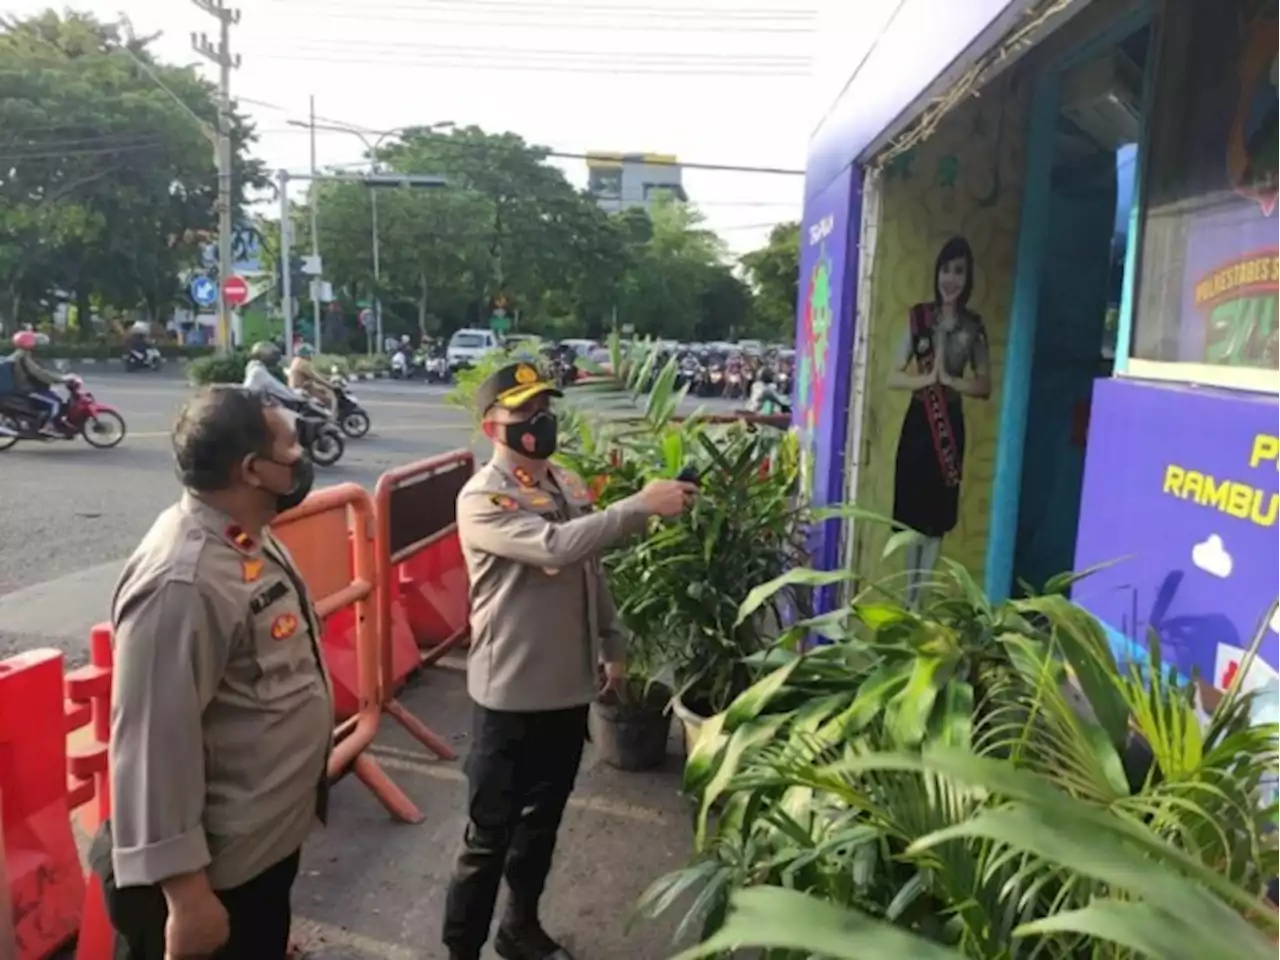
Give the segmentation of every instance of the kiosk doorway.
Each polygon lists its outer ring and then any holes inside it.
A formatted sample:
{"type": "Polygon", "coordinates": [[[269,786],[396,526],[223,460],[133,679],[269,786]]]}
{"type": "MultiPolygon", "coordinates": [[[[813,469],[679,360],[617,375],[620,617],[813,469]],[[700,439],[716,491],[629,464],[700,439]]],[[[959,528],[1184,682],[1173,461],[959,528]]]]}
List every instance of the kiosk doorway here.
{"type": "Polygon", "coordinates": [[[1126,308],[1126,265],[1132,255],[1134,213],[1150,30],[1145,25],[1116,42],[1109,43],[1063,71],[1059,77],[1057,110],[1052,126],[1038,135],[1052,137],[1048,181],[1037,210],[1039,222],[1022,227],[1042,230],[1038,269],[1018,504],[1012,556],[1012,591],[1039,590],[1053,576],[1073,569],[1093,381],[1112,375],[1120,313],[1126,308]]]}

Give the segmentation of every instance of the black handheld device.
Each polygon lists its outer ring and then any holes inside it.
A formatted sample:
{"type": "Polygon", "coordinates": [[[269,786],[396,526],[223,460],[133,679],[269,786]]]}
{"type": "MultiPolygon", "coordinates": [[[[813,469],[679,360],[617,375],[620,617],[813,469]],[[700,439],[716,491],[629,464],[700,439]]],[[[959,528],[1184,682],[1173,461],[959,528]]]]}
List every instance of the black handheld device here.
{"type": "Polygon", "coordinates": [[[689,465],[681,470],[676,479],[682,482],[692,483],[700,486],[700,474],[696,467],[689,465]]]}

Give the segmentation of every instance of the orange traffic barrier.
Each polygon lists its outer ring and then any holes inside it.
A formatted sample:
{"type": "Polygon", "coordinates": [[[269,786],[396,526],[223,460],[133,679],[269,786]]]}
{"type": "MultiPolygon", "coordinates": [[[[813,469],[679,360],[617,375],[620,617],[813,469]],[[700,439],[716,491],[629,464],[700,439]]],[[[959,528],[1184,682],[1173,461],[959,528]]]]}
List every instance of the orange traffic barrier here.
{"type": "Polygon", "coordinates": [[[373,502],[358,484],[346,483],[314,491],[301,505],[275,519],[271,531],[288,548],[307,587],[325,631],[321,644],[334,689],[335,708],[340,720],[335,730],[335,747],[328,769],[332,779],[351,769],[393,816],[410,823],[422,822],[422,813],[366,752],[376,736],[382,712],[380,659],[382,655],[377,626],[375,566],[372,533],[375,521],[373,502]]]}
{"type": "Polygon", "coordinates": [[[3,816],[5,799],[0,789],[0,960],[16,960],[16,945],[11,900],[9,894],[4,841],[3,816]]]}
{"type": "Polygon", "coordinates": [[[78,932],[86,886],[72,830],[67,753],[67,726],[64,719],[63,655],[57,650],[41,649],[21,653],[0,663],[0,791],[4,796],[2,827],[7,896],[11,912],[16,957],[20,960],[41,960],[52,955],[78,932]]]}
{"type": "Polygon", "coordinates": [[[374,496],[377,520],[374,547],[377,580],[381,588],[378,600],[378,632],[382,648],[381,656],[383,709],[400,723],[433,754],[448,761],[457,758],[450,745],[396,701],[394,694],[410,671],[433,663],[465,641],[469,635],[467,577],[457,533],[456,500],[462,487],[475,471],[474,455],[464,449],[387,471],[378,480],[374,496]]]}

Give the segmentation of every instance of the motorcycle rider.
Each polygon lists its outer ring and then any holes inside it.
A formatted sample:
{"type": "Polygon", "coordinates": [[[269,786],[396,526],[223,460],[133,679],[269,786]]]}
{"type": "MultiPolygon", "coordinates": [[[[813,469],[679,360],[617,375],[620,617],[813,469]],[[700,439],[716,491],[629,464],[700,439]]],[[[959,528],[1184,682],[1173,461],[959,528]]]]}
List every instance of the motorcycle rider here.
{"type": "Polygon", "coordinates": [[[62,419],[63,401],[51,388],[55,386],[67,383],[69,378],[52,372],[41,366],[34,358],[33,352],[37,345],[36,334],[29,330],[22,330],[13,335],[12,343],[15,349],[9,358],[13,366],[16,393],[36,402],[43,410],[36,415],[35,427],[40,434],[57,435],[57,423],[62,419]]]}
{"type": "Polygon", "coordinates": [[[781,412],[786,413],[790,412],[790,405],[789,398],[783,398],[773,387],[775,377],[773,371],[767,367],[762,369],[758,378],[753,382],[747,408],[753,413],[770,414],[781,412]]]}
{"type": "Polygon", "coordinates": [[[306,398],[281,382],[272,371],[280,366],[281,352],[275,344],[264,341],[254,344],[250,351],[250,359],[245,368],[245,375],[242,387],[247,390],[265,396],[294,409],[306,403],[306,398]]]}
{"type": "Polygon", "coordinates": [[[314,348],[304,343],[297,348],[287,373],[288,386],[295,392],[310,397],[320,403],[331,412],[337,411],[337,397],[332,385],[315,370],[312,360],[314,348]]]}

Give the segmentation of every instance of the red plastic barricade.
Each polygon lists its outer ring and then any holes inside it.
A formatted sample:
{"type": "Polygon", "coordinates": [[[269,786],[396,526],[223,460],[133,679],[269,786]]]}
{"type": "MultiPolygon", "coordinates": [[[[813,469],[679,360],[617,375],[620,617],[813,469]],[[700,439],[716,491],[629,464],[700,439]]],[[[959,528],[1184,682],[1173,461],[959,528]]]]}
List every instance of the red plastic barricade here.
{"type": "Polygon", "coordinates": [[[298,507],[276,518],[271,532],[288,548],[306,585],[323,625],[322,649],[333,686],[338,724],[335,730],[336,745],[328,771],[334,779],[349,769],[369,788],[392,815],[407,822],[420,823],[423,815],[365,751],[377,734],[381,716],[381,646],[377,625],[376,599],[383,591],[377,589],[373,547],[374,509],[368,494],[358,484],[346,483],[315,491],[298,507]]]}
{"type": "Polygon", "coordinates": [[[408,712],[394,698],[395,691],[409,673],[423,665],[429,665],[465,641],[468,635],[468,581],[457,535],[455,499],[475,469],[474,455],[468,451],[458,451],[390,470],[379,478],[375,492],[377,527],[374,546],[378,582],[383,588],[378,599],[378,631],[382,646],[382,692],[384,709],[433,753],[443,759],[456,758],[448,744],[408,712]]]}

